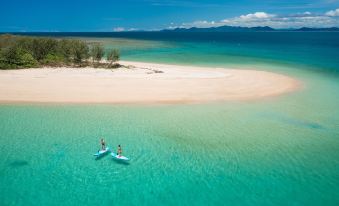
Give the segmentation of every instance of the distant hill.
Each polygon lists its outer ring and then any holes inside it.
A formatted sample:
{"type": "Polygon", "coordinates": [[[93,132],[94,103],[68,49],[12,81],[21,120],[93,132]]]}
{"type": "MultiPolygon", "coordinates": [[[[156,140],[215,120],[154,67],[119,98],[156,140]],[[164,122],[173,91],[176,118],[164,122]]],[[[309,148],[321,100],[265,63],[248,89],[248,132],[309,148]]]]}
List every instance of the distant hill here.
{"type": "Polygon", "coordinates": [[[162,31],[167,32],[263,32],[284,31],[298,31],[302,32],[307,31],[339,31],[339,28],[335,27],[327,28],[312,28],[304,27],[297,29],[275,29],[267,26],[261,27],[247,27],[227,26],[220,26],[220,27],[200,28],[195,27],[189,28],[176,28],[171,30],[169,29],[162,30],[162,31]]]}
{"type": "Polygon", "coordinates": [[[266,26],[267,27],[241,27],[225,26],[221,26],[219,27],[201,28],[194,27],[190,28],[178,28],[171,30],[161,30],[163,31],[182,32],[237,32],[256,31],[274,31],[274,29],[270,27],[266,26]]]}
{"type": "Polygon", "coordinates": [[[299,29],[295,29],[291,31],[339,31],[339,28],[335,27],[325,28],[313,28],[303,27],[299,29]]]}

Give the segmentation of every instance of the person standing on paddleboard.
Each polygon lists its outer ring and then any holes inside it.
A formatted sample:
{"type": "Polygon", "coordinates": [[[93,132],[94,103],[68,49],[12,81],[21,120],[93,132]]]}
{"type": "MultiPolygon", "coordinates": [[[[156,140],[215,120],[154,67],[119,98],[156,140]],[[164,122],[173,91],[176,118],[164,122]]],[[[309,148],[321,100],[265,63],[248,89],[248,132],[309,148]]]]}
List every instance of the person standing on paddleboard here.
{"type": "Polygon", "coordinates": [[[122,150],[120,145],[118,145],[117,155],[118,154],[120,157],[122,154],[122,150]]]}
{"type": "Polygon", "coordinates": [[[104,139],[102,137],[100,142],[102,147],[102,150],[105,150],[106,149],[106,145],[104,139]]]}

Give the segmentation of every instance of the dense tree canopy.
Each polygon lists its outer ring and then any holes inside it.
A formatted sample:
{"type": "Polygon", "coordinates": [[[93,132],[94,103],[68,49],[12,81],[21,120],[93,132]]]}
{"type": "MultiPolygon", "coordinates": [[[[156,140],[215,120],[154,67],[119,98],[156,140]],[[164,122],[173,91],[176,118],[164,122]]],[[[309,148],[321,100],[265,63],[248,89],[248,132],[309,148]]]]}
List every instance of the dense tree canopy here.
{"type": "MultiPolygon", "coordinates": [[[[96,44],[90,45],[84,41],[72,39],[60,39],[40,37],[29,37],[10,35],[0,35],[0,69],[8,69],[27,68],[43,66],[85,66],[89,65],[88,59],[91,58],[99,63],[105,54],[103,46],[96,44]]],[[[107,53],[108,58],[111,58],[111,53],[114,53],[114,61],[109,60],[113,62],[117,61],[120,58],[118,50],[112,50],[107,53]]],[[[101,66],[110,66],[113,64],[101,64],[101,66]]]]}

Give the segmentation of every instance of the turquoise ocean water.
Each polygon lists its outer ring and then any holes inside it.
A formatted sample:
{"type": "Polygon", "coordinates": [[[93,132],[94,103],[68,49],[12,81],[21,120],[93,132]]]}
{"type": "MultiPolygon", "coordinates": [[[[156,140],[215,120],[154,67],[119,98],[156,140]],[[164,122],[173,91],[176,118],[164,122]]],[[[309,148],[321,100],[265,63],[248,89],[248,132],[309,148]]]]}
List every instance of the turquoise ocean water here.
{"type": "Polygon", "coordinates": [[[290,94],[258,101],[244,102],[232,102],[186,105],[61,105],[48,104],[0,105],[0,205],[201,205],[339,205],[339,103],[339,33],[245,33],[213,34],[114,34],[62,34],[92,41],[100,41],[108,48],[120,48],[123,60],[129,60],[190,65],[260,69],[289,75],[298,79],[304,84],[301,90],[290,94]],[[100,136],[105,137],[107,144],[115,149],[118,144],[122,145],[124,154],[132,159],[128,164],[114,161],[109,155],[96,161],[92,155],[98,150],[100,136]]]}

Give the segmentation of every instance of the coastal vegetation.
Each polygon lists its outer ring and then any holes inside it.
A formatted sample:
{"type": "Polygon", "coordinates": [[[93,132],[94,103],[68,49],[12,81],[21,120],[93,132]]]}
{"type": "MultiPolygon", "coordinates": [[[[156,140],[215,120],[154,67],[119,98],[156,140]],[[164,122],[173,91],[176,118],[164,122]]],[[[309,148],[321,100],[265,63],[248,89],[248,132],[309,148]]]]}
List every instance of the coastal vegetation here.
{"type": "Polygon", "coordinates": [[[104,47],[98,43],[89,43],[81,40],[71,39],[61,39],[41,37],[29,37],[4,34],[6,35],[0,35],[0,69],[9,69],[32,68],[48,66],[53,67],[59,66],[68,67],[84,67],[88,66],[108,68],[115,68],[119,66],[116,62],[120,59],[120,54],[118,50],[114,49],[105,51],[104,47]],[[105,56],[107,56],[107,63],[101,61],[105,56]]]}
{"type": "Polygon", "coordinates": [[[104,50],[103,46],[98,43],[95,43],[92,47],[90,51],[91,57],[92,55],[92,60],[93,64],[95,62],[93,61],[100,62],[104,55],[104,50]]]}
{"type": "Polygon", "coordinates": [[[107,60],[109,61],[109,65],[111,66],[115,63],[113,62],[116,62],[120,60],[120,54],[119,50],[115,49],[113,49],[109,51],[107,55],[107,60]]]}

